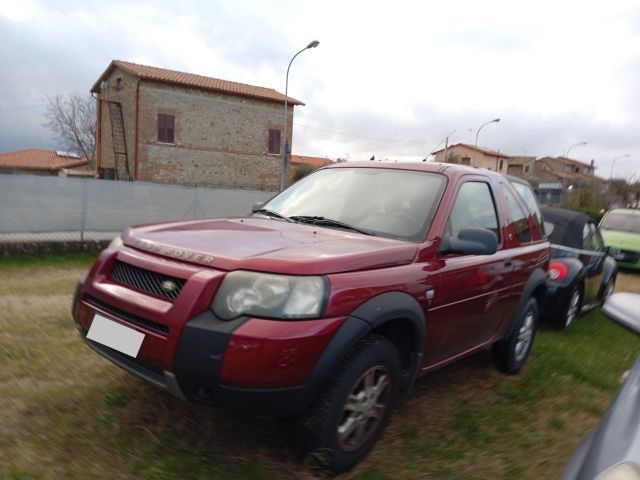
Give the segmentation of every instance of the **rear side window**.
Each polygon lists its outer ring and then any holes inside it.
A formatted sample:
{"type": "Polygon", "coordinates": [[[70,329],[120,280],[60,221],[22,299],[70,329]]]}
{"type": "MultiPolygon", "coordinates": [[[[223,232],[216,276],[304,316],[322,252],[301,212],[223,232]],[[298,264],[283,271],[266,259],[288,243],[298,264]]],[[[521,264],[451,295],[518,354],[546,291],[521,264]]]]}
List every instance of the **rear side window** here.
{"type": "Polygon", "coordinates": [[[529,215],[520,207],[514,195],[504,183],[500,184],[504,195],[511,225],[515,231],[516,238],[519,243],[525,243],[530,242],[532,238],[528,220],[529,215]]]}
{"type": "MultiPolygon", "coordinates": [[[[524,184],[517,182],[511,182],[513,187],[523,200],[527,208],[537,222],[539,228],[545,225],[542,220],[542,214],[534,193],[530,187],[524,184]]],[[[546,226],[543,230],[546,231],[546,226]]]]}
{"type": "Polygon", "coordinates": [[[458,192],[447,226],[447,233],[455,238],[461,229],[467,227],[475,227],[488,229],[492,231],[500,238],[496,211],[494,202],[489,185],[484,182],[470,181],[463,184],[458,192]]]}

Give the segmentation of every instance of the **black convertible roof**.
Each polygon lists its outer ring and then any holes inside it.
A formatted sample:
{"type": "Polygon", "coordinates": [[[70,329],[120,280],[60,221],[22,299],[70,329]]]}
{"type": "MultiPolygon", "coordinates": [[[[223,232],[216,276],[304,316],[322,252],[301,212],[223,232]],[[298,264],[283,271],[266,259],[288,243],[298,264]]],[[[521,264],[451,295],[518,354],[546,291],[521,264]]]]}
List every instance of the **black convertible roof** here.
{"type": "Polygon", "coordinates": [[[588,222],[594,222],[590,217],[580,212],[566,209],[547,207],[541,207],[544,222],[553,223],[553,229],[549,235],[549,239],[552,244],[557,244],[578,249],[582,249],[583,245],[583,233],[584,225],[588,222]]]}

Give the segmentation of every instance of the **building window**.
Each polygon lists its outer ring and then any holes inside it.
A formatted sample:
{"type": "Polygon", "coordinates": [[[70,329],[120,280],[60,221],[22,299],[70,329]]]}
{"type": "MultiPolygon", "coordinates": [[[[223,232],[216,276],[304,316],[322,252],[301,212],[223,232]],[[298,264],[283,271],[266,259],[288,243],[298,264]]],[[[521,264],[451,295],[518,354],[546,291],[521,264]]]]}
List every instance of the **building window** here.
{"type": "Polygon", "coordinates": [[[471,160],[470,157],[462,157],[461,160],[461,164],[464,165],[469,165],[471,164],[471,160]]]}
{"type": "Polygon", "coordinates": [[[113,168],[100,168],[99,171],[99,178],[105,180],[115,180],[115,169],[113,168]]]}
{"type": "Polygon", "coordinates": [[[524,167],[524,171],[525,173],[529,173],[530,169],[530,165],[529,167],[528,165],[524,167]]]}
{"type": "Polygon", "coordinates": [[[174,115],[162,114],[157,114],[157,141],[165,143],[175,143],[174,131],[175,119],[174,115]]]}
{"type": "Polygon", "coordinates": [[[281,138],[281,133],[279,129],[268,129],[268,154],[280,154],[281,138]]]}
{"type": "Polygon", "coordinates": [[[503,169],[503,164],[504,166],[503,160],[500,160],[499,163],[499,171],[502,171],[503,169]]]}

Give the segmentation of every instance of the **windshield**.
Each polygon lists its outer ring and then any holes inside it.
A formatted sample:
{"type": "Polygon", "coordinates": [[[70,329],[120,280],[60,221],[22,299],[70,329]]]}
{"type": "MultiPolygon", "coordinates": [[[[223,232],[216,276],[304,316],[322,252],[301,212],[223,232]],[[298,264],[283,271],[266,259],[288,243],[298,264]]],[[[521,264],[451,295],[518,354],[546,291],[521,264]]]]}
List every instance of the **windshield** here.
{"type": "Polygon", "coordinates": [[[640,233],[640,214],[627,214],[614,212],[610,212],[604,217],[600,226],[601,229],[608,230],[623,231],[635,233],[640,233]]]}
{"type": "Polygon", "coordinates": [[[340,222],[371,234],[414,241],[423,240],[430,225],[437,204],[445,184],[446,178],[440,174],[425,172],[372,168],[336,168],[320,170],[304,178],[266,204],[264,208],[294,219],[304,216],[322,217],[340,222]]]}

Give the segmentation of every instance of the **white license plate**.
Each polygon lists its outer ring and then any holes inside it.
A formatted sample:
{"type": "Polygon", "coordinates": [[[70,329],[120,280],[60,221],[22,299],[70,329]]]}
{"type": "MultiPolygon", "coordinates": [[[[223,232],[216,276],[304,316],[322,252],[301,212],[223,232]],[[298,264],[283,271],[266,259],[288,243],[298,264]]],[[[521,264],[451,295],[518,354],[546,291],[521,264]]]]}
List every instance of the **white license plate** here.
{"type": "Polygon", "coordinates": [[[118,351],[132,357],[137,357],[140,348],[145,336],[144,334],[105,317],[96,313],[88,332],[87,337],[89,339],[118,351]]]}

